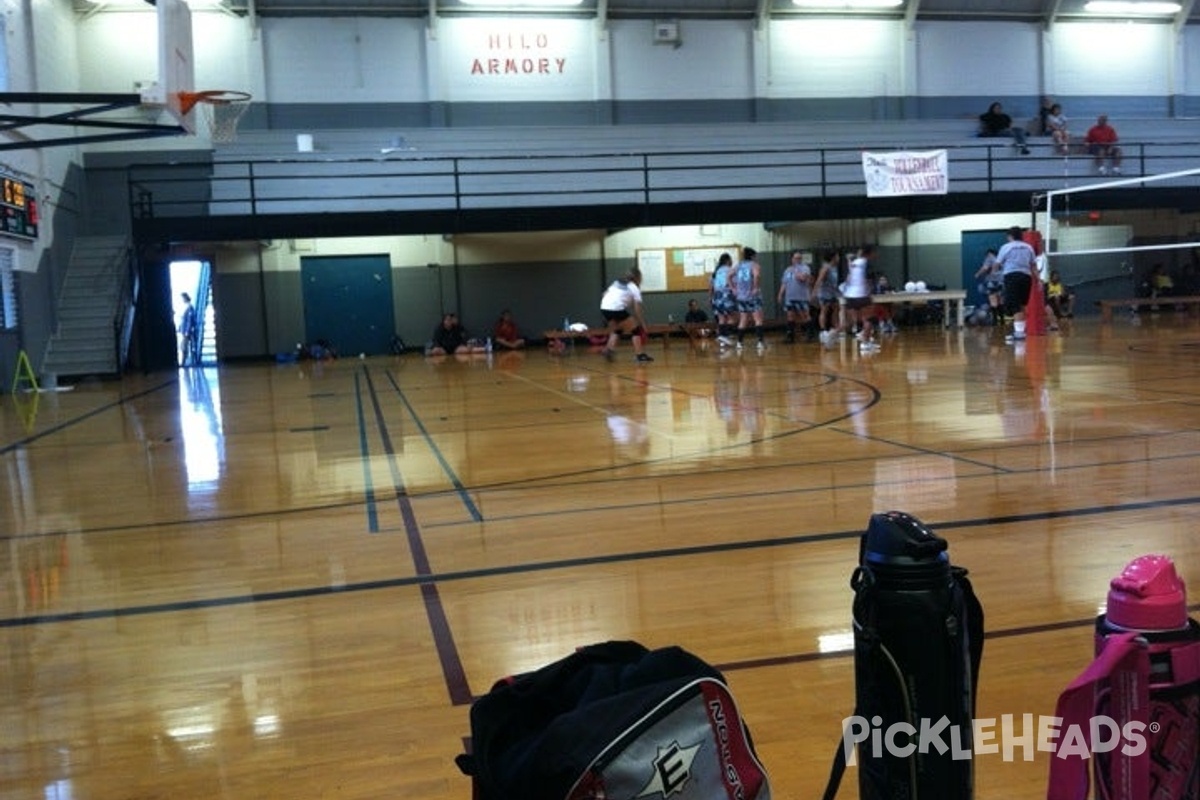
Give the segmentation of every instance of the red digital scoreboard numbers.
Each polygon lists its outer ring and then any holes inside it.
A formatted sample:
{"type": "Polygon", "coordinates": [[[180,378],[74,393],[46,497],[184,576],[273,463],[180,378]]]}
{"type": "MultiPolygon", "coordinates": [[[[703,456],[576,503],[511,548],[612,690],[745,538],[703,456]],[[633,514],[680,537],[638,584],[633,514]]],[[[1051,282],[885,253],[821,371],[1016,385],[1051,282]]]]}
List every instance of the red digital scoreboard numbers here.
{"type": "Polygon", "coordinates": [[[7,175],[0,175],[0,234],[26,239],[36,239],[38,235],[38,227],[39,217],[35,190],[32,184],[19,178],[7,175]]]}

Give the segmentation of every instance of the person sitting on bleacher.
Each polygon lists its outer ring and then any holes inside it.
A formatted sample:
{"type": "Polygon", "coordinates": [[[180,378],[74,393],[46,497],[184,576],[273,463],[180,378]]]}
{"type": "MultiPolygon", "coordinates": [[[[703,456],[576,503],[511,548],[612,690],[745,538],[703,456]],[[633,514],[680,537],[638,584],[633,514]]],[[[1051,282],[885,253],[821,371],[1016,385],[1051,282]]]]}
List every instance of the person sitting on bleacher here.
{"type": "Polygon", "coordinates": [[[1115,129],[1108,122],[1107,115],[1100,115],[1096,123],[1087,132],[1084,140],[1089,153],[1093,155],[1095,164],[1100,174],[1105,175],[1109,174],[1110,169],[1105,163],[1106,159],[1111,161],[1111,173],[1115,175],[1121,175],[1120,167],[1122,156],[1122,151],[1118,144],[1119,138],[1115,129]]]}
{"type": "Polygon", "coordinates": [[[1030,151],[1026,144],[1026,131],[1022,128],[1013,126],[1011,117],[1003,112],[1001,103],[993,102],[986,113],[979,115],[980,126],[979,137],[1012,137],[1014,146],[1019,148],[1022,155],[1028,155],[1030,151]]]}

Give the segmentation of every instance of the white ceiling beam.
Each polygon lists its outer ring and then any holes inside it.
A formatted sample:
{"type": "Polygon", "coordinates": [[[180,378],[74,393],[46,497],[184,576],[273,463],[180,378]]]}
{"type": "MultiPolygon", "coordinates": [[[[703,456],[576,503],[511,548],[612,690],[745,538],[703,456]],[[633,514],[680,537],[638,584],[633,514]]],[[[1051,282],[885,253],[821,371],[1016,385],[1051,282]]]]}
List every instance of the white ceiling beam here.
{"type": "Polygon", "coordinates": [[[905,24],[907,28],[911,30],[915,24],[920,7],[920,0],[909,0],[905,12],[905,24]]]}
{"type": "Polygon", "coordinates": [[[1047,9],[1044,20],[1044,27],[1046,31],[1050,31],[1055,23],[1064,0],[1052,0],[1047,9]]]}
{"type": "Polygon", "coordinates": [[[761,31],[765,25],[769,17],[771,0],[757,0],[757,5],[755,15],[755,25],[756,29],[761,31]]]}
{"type": "Polygon", "coordinates": [[[1181,5],[1181,9],[1175,16],[1173,26],[1177,36],[1181,34],[1192,14],[1196,0],[1182,0],[1181,5]]]}

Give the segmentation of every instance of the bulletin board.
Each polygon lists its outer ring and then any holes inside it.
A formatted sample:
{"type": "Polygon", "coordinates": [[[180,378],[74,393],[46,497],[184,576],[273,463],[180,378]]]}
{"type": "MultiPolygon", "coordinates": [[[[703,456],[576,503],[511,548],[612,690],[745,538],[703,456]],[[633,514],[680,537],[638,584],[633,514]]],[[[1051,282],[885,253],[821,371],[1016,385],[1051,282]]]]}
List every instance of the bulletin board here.
{"type": "Polygon", "coordinates": [[[646,248],[636,250],[636,260],[643,277],[641,292],[657,292],[706,291],[709,287],[709,279],[722,253],[728,253],[736,265],[740,251],[740,245],[725,245],[727,246],[646,248]]]}

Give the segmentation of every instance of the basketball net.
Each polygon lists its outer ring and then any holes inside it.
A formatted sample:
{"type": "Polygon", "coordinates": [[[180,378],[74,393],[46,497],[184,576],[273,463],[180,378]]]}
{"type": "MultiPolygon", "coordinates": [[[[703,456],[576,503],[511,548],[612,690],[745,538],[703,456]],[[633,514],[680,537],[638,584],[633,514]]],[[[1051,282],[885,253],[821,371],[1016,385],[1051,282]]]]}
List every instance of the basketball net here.
{"type": "Polygon", "coordinates": [[[213,143],[227,143],[236,140],[238,124],[250,105],[251,95],[244,92],[228,90],[216,90],[193,93],[181,93],[181,106],[184,114],[199,105],[202,119],[213,143]]]}

